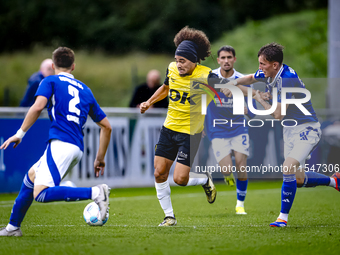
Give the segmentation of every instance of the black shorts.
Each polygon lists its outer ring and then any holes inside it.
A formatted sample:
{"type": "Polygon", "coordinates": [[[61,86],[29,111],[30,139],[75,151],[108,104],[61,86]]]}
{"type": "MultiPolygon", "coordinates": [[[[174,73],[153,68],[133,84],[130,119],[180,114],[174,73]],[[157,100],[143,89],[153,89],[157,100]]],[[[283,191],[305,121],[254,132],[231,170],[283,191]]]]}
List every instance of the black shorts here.
{"type": "Polygon", "coordinates": [[[177,162],[178,162],[187,166],[191,167],[199,146],[201,138],[201,133],[193,135],[191,135],[171,130],[163,126],[161,130],[159,140],[155,148],[155,155],[166,158],[173,161],[175,160],[178,155],[177,162]]]}

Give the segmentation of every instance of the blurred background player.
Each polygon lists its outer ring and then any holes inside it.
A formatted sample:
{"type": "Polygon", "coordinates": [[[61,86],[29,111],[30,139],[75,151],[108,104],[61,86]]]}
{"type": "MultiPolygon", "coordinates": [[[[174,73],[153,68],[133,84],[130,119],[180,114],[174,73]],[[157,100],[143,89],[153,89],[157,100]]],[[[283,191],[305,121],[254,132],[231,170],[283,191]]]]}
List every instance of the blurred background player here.
{"type": "Polygon", "coordinates": [[[174,171],[173,177],[176,184],[183,186],[203,185],[209,203],[214,203],[216,196],[216,191],[210,174],[196,174],[190,173],[191,166],[199,145],[201,139],[204,121],[204,116],[200,113],[194,118],[191,111],[191,104],[201,105],[198,101],[192,102],[190,98],[191,85],[192,79],[202,79],[207,83],[208,78],[217,76],[211,72],[210,68],[197,64],[210,55],[210,42],[206,35],[201,31],[185,27],[178,32],[174,39],[175,44],[177,48],[175,54],[175,62],[170,63],[166,73],[166,77],[163,85],[156,91],[152,97],[145,102],[141,103],[140,108],[142,114],[155,103],[165,98],[170,92],[169,99],[169,105],[166,119],[162,128],[158,142],[156,146],[154,163],[155,171],[155,186],[160,204],[165,214],[164,221],[158,226],[172,226],[177,224],[170,198],[170,188],[168,180],[169,171],[177,156],[177,162],[174,171]]]}
{"type": "Polygon", "coordinates": [[[28,84],[23,98],[20,103],[21,108],[22,107],[28,107],[32,106],[35,100],[35,95],[37,90],[40,83],[44,78],[54,74],[54,71],[52,67],[52,59],[46,59],[41,63],[40,68],[41,69],[37,72],[31,75],[31,76],[28,80],[28,84]]]}
{"type": "MultiPolygon", "coordinates": [[[[135,90],[130,103],[129,107],[135,107],[139,108],[140,104],[143,102],[147,101],[157,90],[160,86],[160,82],[161,78],[160,73],[158,70],[150,70],[147,75],[147,78],[146,82],[138,86],[135,90]]],[[[155,103],[152,107],[159,108],[167,108],[168,106],[168,102],[167,98],[165,98],[155,103]]]]}
{"type": "MultiPolygon", "coordinates": [[[[205,121],[205,131],[209,139],[212,143],[212,148],[216,159],[222,169],[227,169],[230,171],[222,171],[227,184],[233,186],[235,182],[231,168],[233,166],[232,157],[232,152],[234,153],[237,176],[236,184],[237,192],[237,203],[235,209],[237,214],[246,214],[244,207],[244,201],[247,193],[248,177],[246,171],[240,171],[242,166],[246,167],[249,154],[249,142],[248,127],[247,125],[237,124],[231,125],[230,122],[235,123],[245,123],[245,117],[241,115],[233,115],[233,96],[227,97],[221,92],[218,92],[222,101],[222,105],[216,104],[212,101],[207,108],[207,113],[205,121]],[[214,119],[228,120],[228,123],[214,125],[214,119]]],[[[234,48],[231,46],[222,46],[217,53],[218,56],[217,61],[220,67],[211,71],[220,77],[229,80],[233,80],[245,76],[234,69],[234,64],[236,61],[236,54],[234,48]]],[[[248,116],[252,119],[255,115],[247,110],[248,116]]],[[[245,97],[246,103],[248,99],[245,97]]],[[[255,101],[252,105],[256,105],[255,101]]]]}
{"type": "MultiPolygon", "coordinates": [[[[313,108],[310,100],[302,105],[311,115],[306,115],[294,104],[287,104],[286,115],[281,115],[281,92],[282,88],[305,88],[305,86],[293,69],[283,63],[283,46],[276,43],[272,43],[262,47],[258,52],[259,70],[252,74],[242,77],[230,82],[231,85],[246,85],[261,81],[266,83],[266,93],[271,97],[273,92],[273,88],[277,88],[277,107],[271,115],[276,119],[281,120],[296,120],[294,121],[286,121],[283,129],[284,147],[284,154],[285,160],[283,164],[283,183],[281,193],[281,210],[279,216],[276,221],[269,225],[273,227],[284,227],[287,225],[288,215],[293,203],[295,196],[297,187],[305,187],[328,186],[333,187],[339,191],[340,179],[340,174],[336,173],[331,177],[311,171],[304,171],[304,164],[306,159],[314,149],[320,141],[321,135],[320,124],[313,108]]],[[[264,100],[264,95],[259,93],[259,91],[253,91],[253,96],[266,110],[271,109],[272,99],[269,99],[269,103],[264,100]]],[[[301,93],[287,93],[285,98],[289,99],[293,98],[297,99],[306,97],[301,93]]],[[[228,94],[226,90],[221,89],[228,94]]]]}
{"type": "Polygon", "coordinates": [[[84,83],[75,79],[71,73],[75,68],[73,51],[65,47],[60,47],[53,52],[53,67],[56,75],[50,76],[43,80],[36,93],[36,101],[29,110],[20,129],[1,145],[0,149],[5,149],[13,142],[15,148],[21,141],[25,134],[38,118],[41,112],[47,105],[50,118],[52,123],[49,132],[49,142],[43,156],[32,167],[25,176],[22,185],[19,195],[16,199],[12,210],[9,224],[0,230],[0,236],[23,236],[20,227],[22,221],[34,198],[37,202],[70,201],[93,199],[99,206],[102,219],[105,219],[108,208],[110,189],[105,183],[91,188],[79,188],[59,186],[61,180],[80,160],[83,154],[84,147],[83,142],[83,128],[88,115],[98,124],[101,130],[98,152],[94,162],[95,175],[99,177],[99,171],[103,176],[105,164],[104,159],[111,136],[111,126],[105,114],[96,101],[91,91],[84,83]]]}

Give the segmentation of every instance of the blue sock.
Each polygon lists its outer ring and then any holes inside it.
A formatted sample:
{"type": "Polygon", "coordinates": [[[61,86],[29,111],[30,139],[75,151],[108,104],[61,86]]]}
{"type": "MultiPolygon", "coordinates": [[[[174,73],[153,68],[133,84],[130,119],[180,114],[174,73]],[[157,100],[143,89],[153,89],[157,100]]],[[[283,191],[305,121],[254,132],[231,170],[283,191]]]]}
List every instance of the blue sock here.
{"type": "Polygon", "coordinates": [[[92,188],[80,188],[60,186],[56,186],[54,187],[50,187],[45,189],[39,193],[35,200],[38,202],[42,202],[44,203],[56,201],[73,201],[86,200],[91,199],[92,192],[92,188]]]}
{"type": "Polygon", "coordinates": [[[237,200],[242,201],[244,201],[246,196],[247,191],[247,187],[248,181],[249,180],[241,181],[237,179],[236,181],[237,195],[237,200]]]}
{"type": "Polygon", "coordinates": [[[297,187],[296,178],[295,174],[291,174],[287,175],[283,175],[283,182],[281,196],[281,213],[285,213],[288,214],[292,206],[294,200],[297,187]]]}
{"type": "Polygon", "coordinates": [[[33,200],[33,193],[34,185],[30,180],[27,173],[24,178],[23,181],[18,197],[17,197],[13,206],[10,218],[10,224],[16,227],[20,227],[23,220],[27,211],[29,208],[33,200]]]}
{"type": "Polygon", "coordinates": [[[310,172],[305,172],[305,177],[303,187],[309,187],[324,186],[328,186],[330,182],[330,177],[325,175],[314,172],[308,171],[310,172]]]}

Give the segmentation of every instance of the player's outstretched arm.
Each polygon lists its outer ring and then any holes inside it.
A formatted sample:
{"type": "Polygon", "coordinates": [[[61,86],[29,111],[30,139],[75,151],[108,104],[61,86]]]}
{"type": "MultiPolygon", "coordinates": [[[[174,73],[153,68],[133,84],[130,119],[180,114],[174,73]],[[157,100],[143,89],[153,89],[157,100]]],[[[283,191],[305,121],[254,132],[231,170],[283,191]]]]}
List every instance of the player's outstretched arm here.
{"type": "Polygon", "coordinates": [[[99,125],[101,129],[100,132],[99,148],[97,154],[94,164],[95,176],[99,178],[99,172],[100,172],[102,176],[104,174],[105,162],[105,157],[110,140],[111,136],[111,133],[112,129],[107,117],[105,117],[105,118],[101,120],[102,121],[95,123],[99,125]]]}
{"type": "Polygon", "coordinates": [[[163,99],[168,95],[169,91],[169,86],[164,84],[162,86],[158,88],[156,92],[152,95],[150,99],[147,100],[147,101],[140,104],[140,111],[142,114],[147,110],[155,103],[163,99]]]}
{"type": "MultiPolygon", "coordinates": [[[[231,81],[226,84],[227,85],[237,86],[243,93],[246,97],[248,94],[248,87],[241,85],[249,85],[254,83],[258,81],[254,78],[254,74],[250,74],[231,81]]],[[[221,91],[223,93],[228,97],[230,97],[232,94],[230,90],[226,88],[222,88],[221,91]]],[[[253,95],[255,95],[255,93],[253,90],[253,95]]]]}
{"type": "Polygon", "coordinates": [[[238,78],[235,81],[234,79],[235,86],[240,85],[249,85],[254,83],[258,81],[254,78],[254,74],[248,74],[250,75],[246,75],[242,77],[238,78]]]}
{"type": "Polygon", "coordinates": [[[21,127],[17,132],[17,133],[5,141],[0,147],[0,149],[5,149],[10,145],[8,144],[14,143],[14,148],[15,148],[19,145],[22,140],[22,139],[31,126],[33,125],[40,115],[42,111],[45,107],[47,103],[47,98],[43,96],[38,96],[36,99],[35,103],[31,106],[25,118],[21,127]]]}

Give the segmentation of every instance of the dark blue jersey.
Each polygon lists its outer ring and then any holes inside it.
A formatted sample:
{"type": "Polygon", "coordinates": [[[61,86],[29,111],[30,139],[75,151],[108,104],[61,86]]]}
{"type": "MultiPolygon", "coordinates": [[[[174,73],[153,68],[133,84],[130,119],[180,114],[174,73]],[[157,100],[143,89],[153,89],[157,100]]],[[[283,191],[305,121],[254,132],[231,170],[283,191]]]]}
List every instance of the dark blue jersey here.
{"type": "Polygon", "coordinates": [[[83,128],[89,114],[94,122],[98,122],[105,118],[106,116],[96,101],[90,89],[83,83],[75,79],[71,74],[62,72],[56,75],[46,77],[41,83],[36,93],[36,96],[43,96],[48,99],[47,110],[52,123],[49,132],[49,140],[56,139],[76,145],[83,151],[83,128]]]}
{"type": "MultiPolygon", "coordinates": [[[[274,79],[266,78],[264,74],[260,69],[255,73],[254,78],[259,81],[266,83],[266,92],[272,93],[273,87],[277,88],[278,96],[277,100],[281,104],[281,92],[282,88],[290,88],[288,87],[297,88],[305,88],[305,86],[296,73],[292,68],[284,64],[283,64],[274,79]]],[[[295,104],[289,104],[286,114],[285,119],[292,119],[296,121],[298,125],[308,122],[318,122],[315,112],[313,108],[310,100],[307,102],[302,104],[312,115],[304,115],[300,110],[295,104]]],[[[295,98],[296,99],[304,98],[306,94],[298,93],[287,93],[286,96],[287,99],[295,98]]],[[[294,125],[293,122],[288,124],[288,122],[284,125],[294,125]]],[[[272,104],[272,100],[270,100],[270,104],[272,104]]]]}
{"type": "Polygon", "coordinates": [[[44,78],[43,74],[39,71],[35,73],[29,78],[28,83],[25,94],[23,98],[20,103],[20,106],[23,107],[29,107],[33,105],[35,101],[35,94],[38,88],[40,83],[44,78]]]}

